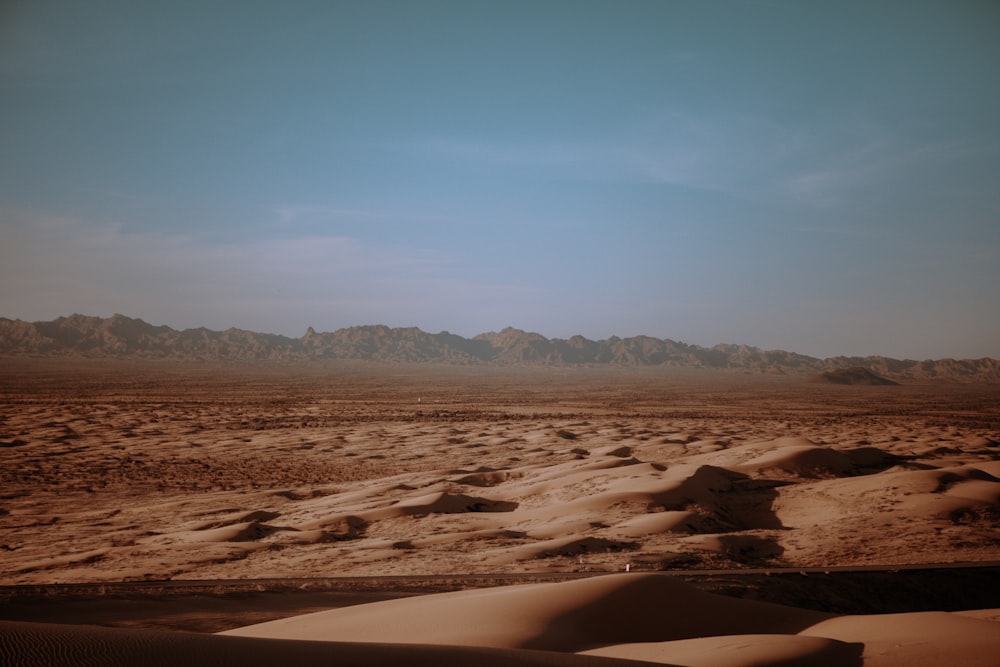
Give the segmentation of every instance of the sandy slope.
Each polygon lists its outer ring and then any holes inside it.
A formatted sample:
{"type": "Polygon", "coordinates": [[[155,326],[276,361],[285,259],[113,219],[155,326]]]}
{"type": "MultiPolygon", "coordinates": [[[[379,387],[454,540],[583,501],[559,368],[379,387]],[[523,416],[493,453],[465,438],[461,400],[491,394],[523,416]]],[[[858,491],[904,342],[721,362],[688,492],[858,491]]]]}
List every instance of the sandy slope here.
{"type": "Polygon", "coordinates": [[[276,665],[294,665],[298,667],[345,665],[364,667],[466,665],[480,665],[484,667],[623,667],[639,664],[625,659],[570,655],[550,652],[470,647],[447,647],[380,644],[367,644],[237,638],[203,634],[114,629],[37,623],[0,622],[0,665],[17,665],[21,667],[122,667],[139,665],[155,667],[239,665],[243,667],[272,667],[276,665]]]}
{"type": "Polygon", "coordinates": [[[771,633],[792,634],[831,617],[827,614],[704,593],[666,574],[617,574],[559,583],[516,586],[431,595],[308,614],[227,631],[227,635],[296,639],[324,639],[400,643],[422,643],[519,648],[572,652],[613,644],[655,640],[662,641],[708,635],[771,633]]]}
{"type": "Polygon", "coordinates": [[[142,578],[360,575],[589,569],[593,571],[750,565],[803,566],[996,560],[1000,557],[995,531],[1000,508],[1000,390],[994,387],[822,387],[799,379],[746,378],[714,373],[677,377],[645,371],[619,376],[584,369],[552,378],[543,370],[481,376],[472,371],[431,372],[412,367],[341,371],[342,376],[297,371],[230,369],[213,375],[203,368],[158,368],[37,372],[0,376],[6,408],[1,416],[0,583],[119,580],[142,578]]]}
{"type": "Polygon", "coordinates": [[[893,667],[917,665],[993,666],[1000,651],[1000,633],[999,610],[965,615],[939,612],[856,616],[841,616],[704,593],[666,574],[614,574],[562,583],[528,585],[421,596],[314,613],[243,627],[217,635],[126,630],[52,624],[0,622],[0,664],[36,665],[221,664],[333,664],[388,665],[399,664],[576,665],[652,664],[739,667],[791,665],[893,667]]]}
{"type": "MultiPolygon", "coordinates": [[[[668,568],[929,563],[1000,560],[1000,388],[943,385],[866,387],[816,385],[804,379],[642,371],[432,369],[424,367],[236,368],[131,365],[62,367],[0,366],[0,584],[192,578],[633,570],[629,576],[397,601],[293,619],[273,638],[459,645],[484,653],[480,665],[510,658],[484,649],[582,651],[674,664],[857,664],[861,644],[865,665],[919,664],[921,656],[969,665],[996,648],[993,617],[946,614],[855,619],[704,596],[665,578],[640,573],[668,568]]],[[[31,655],[37,646],[104,642],[88,630],[7,627],[3,636],[31,655]]],[[[223,638],[121,637],[109,645],[159,646],[164,641],[217,642],[223,638]]],[[[388,660],[374,648],[324,645],[310,651],[358,651],[359,660],[388,660]]]]}
{"type": "Polygon", "coordinates": [[[279,620],[229,631],[225,635],[287,639],[413,644],[417,643],[576,652],[678,665],[725,665],[784,664],[889,666],[918,664],[993,665],[1000,648],[1000,623],[946,613],[901,614],[836,617],[822,613],[704,593],[669,576],[653,574],[620,574],[569,582],[461,592],[382,602],[279,620]]]}

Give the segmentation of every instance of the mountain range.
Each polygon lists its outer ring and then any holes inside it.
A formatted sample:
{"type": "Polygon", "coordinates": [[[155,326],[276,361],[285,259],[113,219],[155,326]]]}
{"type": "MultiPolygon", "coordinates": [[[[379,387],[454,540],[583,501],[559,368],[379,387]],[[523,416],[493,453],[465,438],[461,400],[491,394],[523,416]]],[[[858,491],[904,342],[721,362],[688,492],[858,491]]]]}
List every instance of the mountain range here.
{"type": "Polygon", "coordinates": [[[392,328],[382,325],[358,326],[317,333],[311,326],[300,339],[233,328],[221,332],[202,328],[177,330],[117,314],[107,319],[76,314],[41,323],[0,318],[0,356],[64,356],[202,361],[297,361],[343,359],[388,362],[514,365],[603,365],[713,368],[756,373],[799,373],[828,374],[839,369],[863,369],[882,377],[897,380],[940,379],[959,381],[1000,382],[1000,361],[988,358],[977,359],[901,360],[879,356],[818,358],[791,352],[728,344],[706,347],[646,336],[592,340],[579,336],[558,340],[512,328],[467,338],[446,332],[431,334],[414,327],[392,328]]]}

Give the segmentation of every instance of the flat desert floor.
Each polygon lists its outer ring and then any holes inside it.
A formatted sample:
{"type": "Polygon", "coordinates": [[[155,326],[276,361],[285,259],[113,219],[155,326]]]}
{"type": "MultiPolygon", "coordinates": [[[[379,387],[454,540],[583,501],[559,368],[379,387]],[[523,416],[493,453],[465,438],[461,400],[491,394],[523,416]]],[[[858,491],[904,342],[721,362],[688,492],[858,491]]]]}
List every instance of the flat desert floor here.
{"type": "Polygon", "coordinates": [[[567,581],[473,590],[389,600],[256,625],[217,635],[7,623],[0,644],[43,665],[48,651],[83,642],[116,647],[125,662],[170,645],[175,660],[228,652],[247,663],[294,649],[304,662],[338,660],[352,664],[398,664],[403,645],[412,663],[593,664],[938,664],[914,659],[936,645],[951,664],[991,664],[1000,649],[999,614],[992,610],[851,616],[716,595],[659,572],[994,563],[1000,559],[1000,386],[934,383],[842,387],[805,378],[662,368],[511,368],[352,364],[269,366],[5,359],[0,366],[0,587],[133,581],[228,580],[432,575],[565,576],[567,581]]]}

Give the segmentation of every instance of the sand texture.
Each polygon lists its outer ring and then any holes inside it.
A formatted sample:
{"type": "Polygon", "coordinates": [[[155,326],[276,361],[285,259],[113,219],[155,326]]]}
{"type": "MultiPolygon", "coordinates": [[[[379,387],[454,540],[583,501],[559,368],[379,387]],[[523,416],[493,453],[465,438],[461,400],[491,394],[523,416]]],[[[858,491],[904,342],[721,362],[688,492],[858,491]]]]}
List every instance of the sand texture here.
{"type": "Polygon", "coordinates": [[[702,592],[670,575],[651,573],[612,574],[560,583],[534,584],[429,595],[312,613],[234,629],[218,635],[114,629],[76,625],[0,622],[0,663],[21,665],[238,664],[334,664],[379,665],[408,664],[554,665],[587,666],[641,664],[744,667],[765,666],[908,667],[912,665],[952,665],[960,667],[992,667],[1000,650],[1000,622],[972,615],[938,612],[857,616],[842,616],[702,592]]]}
{"type": "MultiPolygon", "coordinates": [[[[0,585],[157,580],[463,574],[631,572],[616,576],[379,602],[236,632],[267,638],[258,655],[284,651],[285,642],[353,664],[390,664],[395,645],[422,645],[413,660],[440,663],[437,646],[465,646],[477,664],[508,664],[509,651],[543,650],[544,656],[518,653],[519,664],[565,664],[579,653],[668,664],[919,664],[918,655],[954,656],[948,664],[974,664],[983,651],[996,652],[997,625],[990,613],[850,617],[710,595],[654,571],[665,570],[869,566],[1000,561],[1000,386],[939,383],[890,386],[817,383],[811,378],[668,369],[506,368],[349,364],[258,367],[159,363],[6,360],[0,370],[0,585]],[[387,654],[343,642],[374,642],[387,654]],[[920,640],[941,652],[919,653],[920,640]]],[[[3,637],[24,652],[37,645],[104,641],[139,652],[168,643],[178,651],[256,651],[244,639],[73,628],[60,629],[7,625],[3,637]]]]}
{"type": "Polygon", "coordinates": [[[225,634],[246,637],[415,644],[419,643],[574,652],[675,665],[863,665],[887,667],[918,664],[993,665],[1000,649],[1000,623],[945,613],[837,616],[783,606],[704,593],[669,576],[657,574],[618,574],[571,582],[533,585],[427,596],[312,614],[241,628],[225,634]]]}
{"type": "Polygon", "coordinates": [[[0,664],[27,667],[49,667],[55,665],[72,665],[76,667],[160,666],[173,667],[180,665],[215,667],[222,665],[260,666],[289,665],[306,666],[350,665],[360,667],[387,667],[393,665],[432,666],[447,665],[481,665],[485,667],[537,666],[564,667],[626,667],[637,663],[625,659],[572,655],[543,651],[420,645],[376,644],[238,638],[194,633],[179,633],[35,623],[0,622],[0,664]]]}

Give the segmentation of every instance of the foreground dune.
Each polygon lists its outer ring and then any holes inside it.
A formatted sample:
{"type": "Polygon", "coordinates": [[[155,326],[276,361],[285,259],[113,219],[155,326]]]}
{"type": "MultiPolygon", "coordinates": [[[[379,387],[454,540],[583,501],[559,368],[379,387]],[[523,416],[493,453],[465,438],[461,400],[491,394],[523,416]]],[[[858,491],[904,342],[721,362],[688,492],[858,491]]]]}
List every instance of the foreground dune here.
{"type": "Polygon", "coordinates": [[[832,616],[823,613],[705,593],[670,576],[651,574],[620,574],[549,584],[533,584],[423,596],[314,613],[241,628],[222,634],[287,639],[318,639],[405,643],[425,643],[506,648],[529,648],[575,652],[610,644],[681,639],[709,635],[768,633],[793,634],[832,616]]]}
{"type": "Polygon", "coordinates": [[[625,658],[655,664],[674,664],[689,667],[743,667],[760,666],[843,667],[866,664],[861,655],[864,648],[859,644],[846,643],[830,639],[789,635],[764,634],[760,635],[740,635],[718,636],[671,641],[615,645],[585,652],[585,655],[625,658]]]}
{"type": "Polygon", "coordinates": [[[625,667],[638,664],[629,660],[538,651],[468,647],[444,647],[424,645],[375,644],[258,639],[187,633],[34,623],[0,622],[0,664],[22,667],[52,667],[61,665],[76,667],[158,667],[239,665],[243,667],[272,667],[276,665],[303,667],[342,665],[361,667],[472,665],[487,667],[625,667]]]}
{"type": "Polygon", "coordinates": [[[282,664],[305,665],[545,665],[575,667],[651,664],[696,667],[851,667],[911,667],[915,665],[947,665],[951,667],[993,667],[1000,652],[1000,622],[1000,609],[968,615],[936,612],[853,616],[842,616],[705,593],[664,574],[617,574],[553,584],[536,584],[421,596],[312,613],[234,629],[217,635],[114,629],[70,625],[0,622],[0,664],[30,667],[45,665],[263,665],[282,664]]]}
{"type": "Polygon", "coordinates": [[[948,613],[930,613],[841,616],[754,601],[735,599],[702,592],[670,576],[651,574],[619,574],[554,584],[540,584],[426,596],[303,615],[227,631],[224,635],[259,638],[466,646],[570,652],[675,665],[863,665],[883,667],[941,664],[988,667],[1000,653],[1000,623],[948,613]]]}

